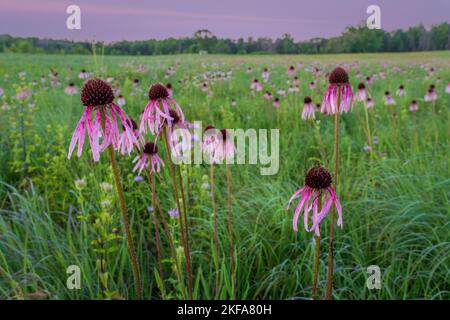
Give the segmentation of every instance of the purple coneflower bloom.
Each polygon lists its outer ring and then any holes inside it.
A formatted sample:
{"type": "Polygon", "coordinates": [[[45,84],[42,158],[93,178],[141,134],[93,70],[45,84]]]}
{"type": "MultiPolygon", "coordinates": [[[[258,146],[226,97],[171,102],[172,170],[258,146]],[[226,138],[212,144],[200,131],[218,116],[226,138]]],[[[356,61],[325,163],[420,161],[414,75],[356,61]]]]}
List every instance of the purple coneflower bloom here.
{"type": "Polygon", "coordinates": [[[342,113],[350,110],[353,100],[353,94],[352,89],[349,83],[349,78],[347,73],[342,67],[336,67],[331,73],[329,77],[329,82],[330,84],[324,96],[322,104],[321,112],[328,115],[334,114],[338,112],[342,113]],[[337,104],[338,94],[341,99],[339,107],[337,104]]]}
{"type": "Polygon", "coordinates": [[[365,83],[360,82],[358,85],[358,90],[355,96],[355,100],[358,101],[362,102],[366,100],[367,94],[366,88],[364,84],[365,83]]]}
{"type": "Polygon", "coordinates": [[[267,91],[263,94],[263,98],[267,100],[270,100],[272,97],[271,93],[268,91],[267,91]]]}
{"type": "Polygon", "coordinates": [[[78,93],[78,90],[74,83],[70,83],[65,89],[66,90],[64,90],[66,94],[73,95],[78,93]]]}
{"type": "Polygon", "coordinates": [[[258,91],[258,92],[262,90],[263,89],[261,84],[259,83],[258,79],[254,79],[251,84],[250,89],[253,91],[258,91]]]}
{"type": "Polygon", "coordinates": [[[276,97],[273,102],[273,107],[275,108],[279,108],[280,106],[280,101],[278,97],[276,97]]]}
{"type": "Polygon", "coordinates": [[[316,88],[316,84],[313,80],[311,83],[310,81],[309,88],[312,90],[316,88]]]}
{"type": "Polygon", "coordinates": [[[433,86],[432,88],[431,86],[424,98],[425,101],[429,102],[436,101],[437,99],[437,94],[433,86]]]}
{"type": "Polygon", "coordinates": [[[76,144],[78,143],[77,157],[81,155],[85,137],[85,131],[87,130],[94,161],[98,161],[100,157],[100,152],[104,150],[111,144],[117,150],[120,138],[117,119],[119,118],[125,133],[126,144],[136,144],[137,142],[132,129],[127,121],[128,117],[124,111],[113,102],[114,98],[113,92],[110,86],[104,81],[100,79],[93,79],[86,82],[81,92],[81,101],[86,108],[76,127],[75,131],[72,137],[69,149],[68,158],[70,158],[74,149],[76,144]],[[102,118],[104,118],[104,130],[102,124],[102,118]],[[100,137],[104,138],[100,145],[100,137]],[[94,112],[94,119],[92,119],[92,112],[94,112]]]}
{"type": "Polygon", "coordinates": [[[153,142],[149,141],[144,146],[143,152],[133,160],[133,163],[137,162],[135,166],[131,172],[135,172],[138,168],[139,170],[138,174],[140,175],[143,169],[151,165],[151,172],[153,173],[157,172],[159,174],[161,165],[164,166],[163,162],[157,153],[158,151],[157,145],[153,142]]]}
{"type": "Polygon", "coordinates": [[[303,120],[312,119],[316,118],[315,117],[315,107],[313,103],[312,104],[312,99],[308,96],[307,95],[304,99],[304,103],[302,115],[301,116],[303,120]]]}
{"type": "Polygon", "coordinates": [[[390,105],[395,105],[396,103],[395,101],[390,94],[389,90],[388,92],[387,90],[384,95],[384,101],[385,105],[389,106],[390,105]]]}
{"type": "Polygon", "coordinates": [[[263,72],[262,73],[262,77],[264,81],[264,82],[268,82],[270,75],[270,74],[267,68],[264,68],[263,72]]]}
{"type": "Polygon", "coordinates": [[[308,170],[305,179],[305,186],[296,191],[289,200],[288,209],[289,209],[291,203],[297,196],[301,195],[294,214],[293,223],[293,228],[296,233],[298,230],[298,219],[303,206],[304,208],[304,227],[307,232],[314,231],[319,237],[320,235],[319,224],[326,216],[330,210],[332,205],[334,204],[338,213],[338,218],[337,225],[342,227],[342,211],[340,202],[332,185],[332,177],[328,170],[320,166],[316,166],[308,170]],[[321,211],[318,210],[318,204],[319,196],[323,194],[324,195],[323,204],[321,211]],[[309,228],[308,223],[309,213],[312,209],[312,227],[309,228]]]}
{"type": "Polygon", "coordinates": [[[85,79],[89,78],[90,74],[85,70],[84,69],[79,73],[78,77],[81,79],[85,79]]]}
{"type": "Polygon", "coordinates": [[[418,111],[418,104],[416,100],[412,100],[411,104],[409,106],[409,110],[412,112],[418,111]]]}
{"type": "Polygon", "coordinates": [[[172,126],[173,119],[170,114],[170,110],[174,111],[178,118],[184,121],[184,115],[180,107],[174,99],[170,97],[166,87],[160,84],[151,85],[148,95],[150,100],[142,114],[140,126],[140,132],[147,132],[147,127],[152,134],[158,134],[161,127],[167,120],[169,126],[172,126]]]}
{"type": "Polygon", "coordinates": [[[396,92],[396,95],[400,97],[405,95],[405,90],[403,85],[400,85],[396,92]]]}
{"type": "Polygon", "coordinates": [[[129,117],[126,121],[129,127],[132,129],[135,140],[131,141],[133,140],[128,139],[128,133],[123,125],[122,126],[122,132],[119,139],[119,143],[118,150],[119,148],[121,154],[124,155],[127,151],[129,155],[132,152],[134,145],[139,148],[140,147],[139,143],[143,145],[144,143],[144,138],[139,131],[136,123],[133,119],[129,117]]]}
{"type": "Polygon", "coordinates": [[[215,130],[214,126],[208,126],[205,132],[205,137],[209,143],[205,145],[205,141],[203,145],[204,150],[209,156],[211,162],[217,163],[221,163],[225,160],[232,159],[234,156],[236,149],[234,143],[226,129],[215,130]]]}
{"type": "Polygon", "coordinates": [[[294,66],[291,65],[288,70],[288,75],[290,76],[294,73],[295,69],[294,66]]]}
{"type": "Polygon", "coordinates": [[[368,97],[366,100],[366,104],[365,105],[367,109],[374,107],[375,103],[375,102],[372,98],[368,97]]]}
{"type": "Polygon", "coordinates": [[[126,101],[122,95],[119,95],[117,100],[117,104],[120,106],[124,106],[126,103],[126,101]]]}

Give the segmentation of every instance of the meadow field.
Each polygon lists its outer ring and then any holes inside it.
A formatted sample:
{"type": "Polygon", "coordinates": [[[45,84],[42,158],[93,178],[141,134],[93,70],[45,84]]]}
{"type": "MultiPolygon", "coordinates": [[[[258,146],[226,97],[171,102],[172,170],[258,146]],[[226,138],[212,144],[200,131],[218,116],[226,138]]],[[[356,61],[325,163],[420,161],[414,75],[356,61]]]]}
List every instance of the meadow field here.
{"type": "MultiPolygon", "coordinates": [[[[450,51],[424,53],[336,55],[202,55],[134,56],[0,54],[0,299],[135,299],[136,292],[121,212],[107,153],[102,153],[99,162],[93,161],[89,143],[85,143],[82,155],[67,158],[71,137],[85,108],[80,100],[80,93],[87,78],[99,77],[106,80],[125,100],[121,108],[139,123],[140,114],[149,101],[148,90],[153,83],[171,84],[174,98],[182,108],[187,121],[231,129],[279,129],[279,171],[272,175],[261,175],[261,164],[230,164],[231,184],[227,184],[226,166],[215,165],[214,195],[217,212],[219,251],[214,250],[214,226],[211,196],[210,165],[204,164],[175,166],[186,195],[193,299],[311,299],[316,237],[303,228],[301,218],[298,234],[293,231],[294,208],[286,209],[290,196],[304,184],[305,174],[310,167],[320,164],[334,172],[334,118],[315,110],[315,119],[302,120],[304,96],[310,96],[314,104],[320,104],[328,85],[328,75],[337,65],[347,70],[355,96],[362,81],[374,106],[365,110],[365,103],[356,100],[351,111],[340,116],[339,167],[337,190],[343,213],[343,228],[335,227],[334,252],[334,299],[450,299],[450,254],[449,157],[450,51]],[[234,245],[236,282],[232,282],[227,187],[230,187],[234,245]],[[381,272],[381,289],[369,289],[367,267],[377,265],[381,272]],[[81,272],[79,287],[74,289],[67,285],[69,266],[77,266],[81,272]],[[255,78],[262,87],[261,91],[250,89],[255,78]],[[434,88],[435,99],[425,99],[432,84],[434,88]],[[68,84],[73,82],[77,92],[68,95],[68,84]],[[266,83],[261,75],[265,67],[270,74],[266,83]],[[418,111],[411,107],[411,100],[417,100],[418,111]],[[288,76],[289,66],[295,67],[288,76]],[[396,104],[386,103],[391,98],[396,104]]],[[[179,232],[179,219],[172,213],[177,206],[163,140],[158,140],[158,151],[165,164],[155,176],[157,205],[150,190],[147,170],[132,172],[137,151],[129,155],[116,153],[141,278],[142,294],[145,299],[189,299],[185,254],[179,232]]],[[[327,251],[330,220],[330,215],[322,222],[317,298],[323,298],[327,274],[327,251]]],[[[144,140],[155,139],[147,133],[144,140]]]]}

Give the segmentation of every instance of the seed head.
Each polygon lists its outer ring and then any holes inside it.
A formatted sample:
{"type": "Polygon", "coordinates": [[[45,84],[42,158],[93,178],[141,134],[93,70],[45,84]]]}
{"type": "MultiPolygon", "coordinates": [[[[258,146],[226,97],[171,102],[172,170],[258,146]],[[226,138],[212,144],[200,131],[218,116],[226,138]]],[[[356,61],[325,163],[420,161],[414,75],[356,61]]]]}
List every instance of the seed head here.
{"type": "Polygon", "coordinates": [[[362,82],[360,82],[358,86],[359,91],[360,90],[364,90],[366,88],[364,83],[362,82]]]}
{"type": "Polygon", "coordinates": [[[349,82],[349,79],[348,74],[343,68],[339,67],[338,67],[334,69],[329,76],[329,82],[332,84],[345,84],[349,82]]]}
{"type": "Polygon", "coordinates": [[[169,95],[168,90],[163,85],[159,84],[153,84],[149,90],[148,96],[150,100],[155,100],[167,98],[169,95]]]}
{"type": "Polygon", "coordinates": [[[84,106],[99,106],[108,104],[113,102],[114,96],[112,89],[106,82],[100,79],[96,78],[97,79],[92,79],[87,81],[84,85],[81,92],[81,100],[84,106]]]}
{"type": "Polygon", "coordinates": [[[150,141],[144,145],[144,150],[143,152],[149,155],[152,155],[157,153],[158,151],[157,145],[154,142],[150,141]]]}
{"type": "Polygon", "coordinates": [[[312,101],[311,97],[307,96],[304,98],[304,104],[310,104],[312,101]]]}
{"type": "Polygon", "coordinates": [[[324,189],[328,188],[331,184],[332,182],[332,178],[330,173],[328,170],[321,166],[316,166],[309,169],[309,170],[306,175],[305,180],[305,185],[311,188],[316,189],[324,189]]]}

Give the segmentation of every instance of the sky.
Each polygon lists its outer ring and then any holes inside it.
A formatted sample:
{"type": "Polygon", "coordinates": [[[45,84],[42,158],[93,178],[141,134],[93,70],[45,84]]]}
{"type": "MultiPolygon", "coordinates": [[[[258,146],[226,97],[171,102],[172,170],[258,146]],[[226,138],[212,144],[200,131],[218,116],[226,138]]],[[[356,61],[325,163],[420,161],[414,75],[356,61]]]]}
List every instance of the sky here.
{"type": "Polygon", "coordinates": [[[288,33],[298,40],[305,40],[315,37],[328,37],[340,35],[348,25],[356,25],[366,20],[369,15],[365,11],[370,4],[378,5],[381,10],[381,27],[388,31],[420,24],[427,26],[443,22],[450,22],[450,0],[276,0],[272,1],[262,0],[86,0],[0,0],[0,34],[10,34],[14,36],[36,36],[42,38],[107,41],[157,39],[192,36],[197,29],[208,29],[219,38],[262,37],[276,38],[288,33]],[[67,17],[66,8],[70,5],[78,5],[81,10],[81,30],[69,30],[66,26],[67,17]]]}

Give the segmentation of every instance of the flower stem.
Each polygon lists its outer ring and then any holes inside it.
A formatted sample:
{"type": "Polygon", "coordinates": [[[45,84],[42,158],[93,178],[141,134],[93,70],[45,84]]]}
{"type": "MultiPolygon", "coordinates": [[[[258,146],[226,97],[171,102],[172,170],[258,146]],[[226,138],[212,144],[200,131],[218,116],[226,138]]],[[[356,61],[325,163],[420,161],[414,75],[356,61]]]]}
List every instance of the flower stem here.
{"type": "Polygon", "coordinates": [[[226,165],[226,175],[227,185],[228,219],[228,228],[230,240],[230,251],[231,265],[232,283],[233,299],[236,300],[236,277],[235,266],[234,243],[234,239],[232,223],[232,219],[231,198],[231,174],[227,158],[225,161],[226,165]]]}
{"type": "Polygon", "coordinates": [[[372,156],[373,153],[372,142],[370,126],[369,120],[369,116],[365,101],[364,100],[364,105],[363,105],[365,113],[366,127],[367,132],[368,146],[370,147],[370,151],[369,151],[372,156]]]}
{"type": "Polygon", "coordinates": [[[190,262],[190,254],[188,246],[186,244],[185,230],[183,220],[183,215],[181,211],[181,207],[179,198],[179,194],[176,179],[171,157],[171,151],[168,140],[167,135],[167,130],[165,125],[163,129],[163,134],[166,148],[167,158],[168,156],[169,169],[172,180],[175,196],[177,207],[180,226],[180,239],[183,245],[184,252],[186,260],[186,266],[188,277],[188,286],[189,296],[192,301],[192,276],[190,262]]]}
{"type": "MultiPolygon", "coordinates": [[[[320,251],[320,245],[321,237],[316,235],[315,236],[315,252],[314,263],[313,282],[312,293],[311,295],[314,300],[317,296],[318,277],[319,271],[320,251]]],[[[319,212],[321,211],[322,203],[322,193],[319,193],[318,204],[317,211],[319,212]]],[[[318,225],[318,228],[320,228],[320,225],[318,225]]]]}
{"type": "MultiPolygon", "coordinates": [[[[335,207],[333,207],[331,215],[330,234],[328,252],[327,280],[326,287],[325,300],[332,300],[333,282],[333,249],[334,235],[335,213],[335,207]]],[[[339,164],[339,142],[340,120],[340,115],[341,93],[341,89],[339,86],[338,93],[338,97],[337,102],[338,110],[336,110],[334,122],[334,149],[335,153],[334,158],[334,187],[336,193],[337,191],[337,184],[339,164]]]]}
{"type": "Polygon", "coordinates": [[[151,189],[152,196],[153,214],[154,235],[155,239],[157,254],[159,270],[159,274],[162,284],[164,281],[164,275],[162,261],[161,245],[160,240],[158,222],[156,211],[157,203],[156,205],[156,200],[155,185],[154,176],[151,169],[149,169],[148,176],[151,189]]]}
{"type": "Polygon", "coordinates": [[[126,205],[124,197],[122,184],[120,178],[119,168],[118,167],[115,159],[114,150],[112,144],[108,148],[113,173],[117,191],[122,213],[124,225],[131,262],[133,270],[136,290],[136,298],[141,301],[142,295],[140,281],[140,273],[136,255],[136,253],[131,233],[126,205]]]}
{"type": "Polygon", "coordinates": [[[217,215],[215,199],[214,182],[214,165],[211,161],[210,168],[210,173],[211,193],[211,197],[213,213],[214,233],[214,248],[216,272],[216,277],[215,290],[216,296],[217,296],[219,289],[218,287],[219,283],[219,262],[218,264],[219,258],[219,252],[218,231],[217,215]]]}
{"type": "MultiPolygon", "coordinates": [[[[120,174],[118,166],[115,158],[113,145],[109,144],[108,151],[109,155],[115,183],[118,196],[121,208],[126,236],[134,277],[136,292],[136,298],[140,301],[142,298],[142,294],[140,282],[140,273],[136,255],[136,253],[131,233],[128,216],[120,174]]],[[[104,133],[105,131],[105,119],[106,107],[102,107],[103,109],[101,113],[101,124],[104,133]]]]}

